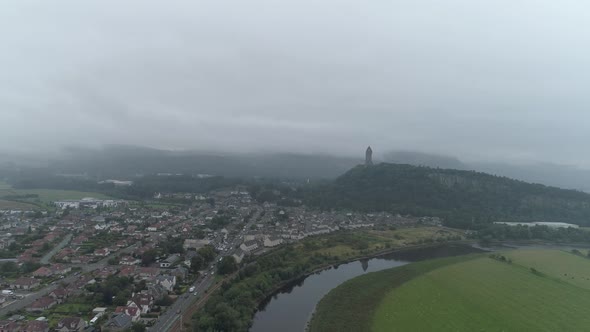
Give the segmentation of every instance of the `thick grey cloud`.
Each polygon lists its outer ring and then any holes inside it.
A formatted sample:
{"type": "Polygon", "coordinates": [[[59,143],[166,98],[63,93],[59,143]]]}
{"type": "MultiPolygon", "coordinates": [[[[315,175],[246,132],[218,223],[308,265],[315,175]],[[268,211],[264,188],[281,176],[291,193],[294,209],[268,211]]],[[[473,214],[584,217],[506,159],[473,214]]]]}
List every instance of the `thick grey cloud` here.
{"type": "Polygon", "coordinates": [[[466,159],[544,161],[590,166],[590,158],[584,152],[590,139],[589,120],[590,47],[588,41],[590,6],[581,1],[513,0],[483,1],[461,0],[404,0],[384,1],[301,0],[151,1],[141,0],[47,1],[14,0],[2,2],[0,13],[0,149],[52,149],[71,144],[93,145],[120,143],[170,148],[266,151],[326,152],[336,154],[354,154],[370,143],[379,151],[390,149],[418,150],[459,155],[466,159]]]}

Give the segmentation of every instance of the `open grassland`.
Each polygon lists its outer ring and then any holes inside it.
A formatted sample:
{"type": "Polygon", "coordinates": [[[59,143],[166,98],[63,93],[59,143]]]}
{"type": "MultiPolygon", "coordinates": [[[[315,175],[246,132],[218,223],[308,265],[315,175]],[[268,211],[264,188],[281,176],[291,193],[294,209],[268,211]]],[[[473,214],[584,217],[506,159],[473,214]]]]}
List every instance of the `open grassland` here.
{"type": "Polygon", "coordinates": [[[0,199],[0,210],[6,209],[23,210],[32,210],[39,209],[39,206],[34,205],[32,204],[14,201],[12,201],[4,200],[0,199]]]}
{"type": "MultiPolygon", "coordinates": [[[[333,238],[326,237],[317,240],[323,243],[318,243],[318,247],[325,248],[318,251],[319,253],[333,256],[344,257],[348,257],[357,256],[359,250],[374,251],[390,248],[397,248],[412,245],[460,240],[464,234],[461,230],[448,229],[439,227],[412,227],[408,228],[401,228],[393,230],[371,231],[361,231],[355,232],[354,239],[350,241],[344,240],[336,243],[333,238]],[[329,246],[322,242],[332,242],[329,246]]],[[[313,242],[306,244],[313,245],[313,242]]]]}
{"type": "Polygon", "coordinates": [[[590,304],[590,259],[566,251],[554,250],[515,250],[496,254],[494,259],[485,254],[480,254],[424,261],[355,278],[334,289],[319,303],[310,325],[310,331],[526,331],[585,331],[590,325],[590,316],[586,312],[590,304]]]}
{"type": "Polygon", "coordinates": [[[457,240],[464,236],[464,231],[460,230],[441,227],[418,227],[416,228],[399,228],[401,229],[379,231],[377,230],[369,231],[369,234],[378,238],[387,239],[398,245],[408,245],[415,244],[419,241],[423,241],[430,238],[433,242],[439,239],[457,238],[457,240]]]}
{"type": "Polygon", "coordinates": [[[44,189],[6,189],[4,190],[0,190],[0,197],[5,196],[14,196],[37,195],[39,200],[42,202],[51,202],[55,201],[73,199],[71,200],[79,199],[87,197],[92,197],[102,199],[108,198],[108,196],[99,193],[68,190],[44,189]]]}
{"type": "Polygon", "coordinates": [[[477,258],[480,255],[471,255],[467,256],[452,257],[434,260],[430,260],[407,265],[397,268],[372,273],[347,281],[333,290],[322,299],[318,305],[310,324],[309,332],[369,331],[372,324],[372,317],[383,299],[389,291],[429,271],[451,264],[477,258]]]}
{"type": "MultiPolygon", "coordinates": [[[[576,286],[590,290],[590,259],[585,257],[579,256],[566,251],[554,250],[518,250],[506,252],[503,255],[507,258],[512,260],[513,264],[525,267],[527,269],[533,268],[548,277],[558,279],[567,282],[576,286]]],[[[586,251],[581,252],[586,254],[586,251]]]]}
{"type": "MultiPolygon", "coordinates": [[[[590,326],[590,318],[586,309],[590,304],[590,291],[566,282],[535,273],[517,264],[511,264],[486,257],[452,265],[431,271],[415,279],[388,293],[378,308],[373,318],[372,331],[562,331],[584,331],[590,326]]],[[[544,264],[538,264],[541,271],[551,265],[552,261],[547,260],[544,264]]],[[[590,263],[581,261],[582,265],[590,263]]]]}
{"type": "Polygon", "coordinates": [[[74,200],[88,197],[92,197],[100,199],[106,199],[110,197],[99,193],[67,190],[43,189],[21,189],[5,188],[0,190],[0,208],[5,205],[5,208],[22,209],[26,209],[45,208],[50,207],[50,203],[53,202],[63,200],[74,200]],[[6,202],[3,205],[2,202],[6,202]]]}

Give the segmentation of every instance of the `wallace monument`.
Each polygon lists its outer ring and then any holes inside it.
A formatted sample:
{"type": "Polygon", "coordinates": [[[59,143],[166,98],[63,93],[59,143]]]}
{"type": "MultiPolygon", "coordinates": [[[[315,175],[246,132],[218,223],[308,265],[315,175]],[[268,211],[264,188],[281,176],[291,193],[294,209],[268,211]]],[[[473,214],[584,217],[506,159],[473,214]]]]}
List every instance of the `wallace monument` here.
{"type": "Polygon", "coordinates": [[[366,149],[365,160],[365,166],[369,166],[373,165],[372,156],[372,150],[370,146],[366,149]]]}

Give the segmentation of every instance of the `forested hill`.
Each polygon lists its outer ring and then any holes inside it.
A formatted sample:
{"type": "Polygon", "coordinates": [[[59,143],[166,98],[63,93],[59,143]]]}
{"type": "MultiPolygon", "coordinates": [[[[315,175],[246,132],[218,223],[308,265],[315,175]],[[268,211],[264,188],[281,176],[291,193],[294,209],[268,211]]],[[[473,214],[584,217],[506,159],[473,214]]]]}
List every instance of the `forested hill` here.
{"type": "Polygon", "coordinates": [[[306,204],[326,209],[339,208],[366,211],[387,211],[418,216],[439,216],[445,218],[445,223],[450,226],[473,228],[495,221],[552,221],[567,222],[590,226],[590,195],[579,191],[567,190],[519,181],[478,172],[422,167],[407,165],[383,163],[369,167],[357,166],[332,182],[310,189],[305,195],[306,204]]]}

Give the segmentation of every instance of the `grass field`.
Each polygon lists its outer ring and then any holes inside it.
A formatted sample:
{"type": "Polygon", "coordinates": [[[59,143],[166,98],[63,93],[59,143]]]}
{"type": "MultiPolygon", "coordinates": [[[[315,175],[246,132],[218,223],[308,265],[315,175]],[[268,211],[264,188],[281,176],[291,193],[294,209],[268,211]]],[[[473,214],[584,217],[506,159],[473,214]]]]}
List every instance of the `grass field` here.
{"type": "Polygon", "coordinates": [[[66,190],[44,189],[14,189],[7,185],[0,182],[0,208],[11,209],[30,209],[49,208],[51,202],[63,200],[74,200],[88,197],[92,197],[100,199],[106,199],[110,197],[99,193],[66,190]],[[18,197],[26,195],[37,195],[34,197],[18,197]]]}
{"type": "Polygon", "coordinates": [[[419,262],[393,269],[365,275],[347,282],[330,292],[319,304],[312,320],[310,331],[533,331],[585,331],[590,325],[590,316],[585,313],[590,304],[590,259],[559,250],[516,250],[502,253],[512,264],[489,258],[487,254],[464,256],[419,262]]]}
{"type": "Polygon", "coordinates": [[[4,200],[0,199],[0,210],[5,209],[26,210],[34,210],[39,208],[38,206],[31,204],[13,201],[4,200]]]}
{"type": "Polygon", "coordinates": [[[109,197],[99,193],[66,190],[44,189],[5,189],[0,191],[0,197],[14,195],[38,195],[38,199],[42,202],[50,202],[62,200],[74,199],[80,199],[86,197],[92,197],[102,199],[109,197]]]}
{"type": "Polygon", "coordinates": [[[519,250],[515,251],[507,252],[503,255],[513,260],[513,264],[522,266],[528,269],[532,267],[549,277],[561,280],[582,288],[590,290],[590,259],[575,255],[569,252],[556,250],[519,250]]]}
{"type": "MultiPolygon", "coordinates": [[[[584,331],[590,326],[590,317],[586,311],[590,303],[590,291],[549,277],[539,276],[520,266],[483,257],[479,259],[452,265],[429,272],[405,284],[389,293],[379,306],[373,318],[372,331],[570,331],[584,331]]],[[[539,267],[543,269],[551,265],[548,260],[539,267]]]]}
{"type": "MultiPolygon", "coordinates": [[[[439,227],[413,227],[409,228],[401,228],[393,230],[379,231],[362,231],[355,234],[356,240],[361,238],[366,242],[368,250],[374,250],[385,249],[386,243],[391,248],[401,247],[413,244],[417,244],[421,241],[430,240],[435,243],[437,239],[448,239],[453,238],[458,239],[465,234],[459,230],[444,229],[439,227]]],[[[334,245],[318,251],[319,253],[344,257],[358,254],[358,248],[351,246],[349,242],[344,242],[339,245],[334,245]]]]}
{"type": "Polygon", "coordinates": [[[330,292],[321,300],[311,321],[309,331],[314,332],[367,331],[371,329],[373,315],[388,292],[401,285],[429,271],[451,264],[477,258],[480,255],[471,255],[467,256],[452,257],[409,264],[401,267],[372,273],[347,281],[330,292]]]}
{"type": "Polygon", "coordinates": [[[459,237],[464,236],[464,232],[460,230],[437,227],[418,227],[416,228],[402,228],[394,230],[378,231],[377,230],[369,231],[370,234],[379,238],[389,239],[396,245],[403,245],[414,244],[417,240],[429,238],[435,240],[440,238],[459,237]]]}

